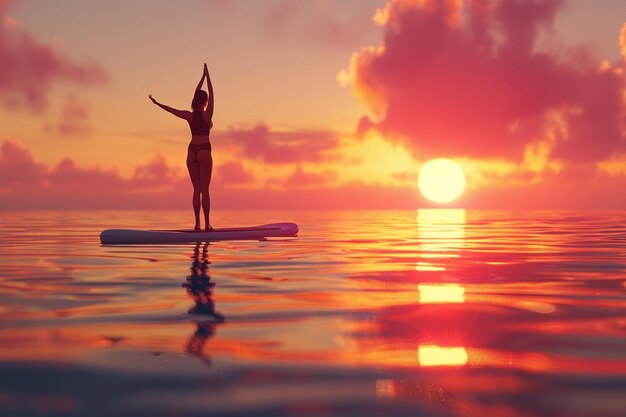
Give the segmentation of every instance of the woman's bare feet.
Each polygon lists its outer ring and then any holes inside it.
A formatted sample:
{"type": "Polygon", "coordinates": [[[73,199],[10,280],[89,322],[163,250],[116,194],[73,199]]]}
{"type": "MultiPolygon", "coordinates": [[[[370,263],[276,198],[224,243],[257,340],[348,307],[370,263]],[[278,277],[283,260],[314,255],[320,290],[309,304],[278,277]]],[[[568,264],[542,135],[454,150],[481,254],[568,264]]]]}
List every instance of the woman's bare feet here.
{"type": "Polygon", "coordinates": [[[208,223],[205,227],[205,231],[210,231],[215,229],[209,224],[208,223]]]}
{"type": "Polygon", "coordinates": [[[196,223],[194,227],[194,231],[200,231],[201,229],[201,227],[199,223],[196,223]]]}

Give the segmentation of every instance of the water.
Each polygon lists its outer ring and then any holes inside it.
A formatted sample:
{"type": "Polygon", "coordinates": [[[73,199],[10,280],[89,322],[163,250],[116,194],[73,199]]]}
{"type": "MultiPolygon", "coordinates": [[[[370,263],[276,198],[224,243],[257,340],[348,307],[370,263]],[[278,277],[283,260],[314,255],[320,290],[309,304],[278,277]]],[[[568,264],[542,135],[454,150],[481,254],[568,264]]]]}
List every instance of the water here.
{"type": "Polygon", "coordinates": [[[423,210],[398,212],[216,212],[213,224],[223,226],[288,221],[300,223],[299,238],[202,244],[126,246],[100,246],[98,232],[108,227],[181,227],[189,222],[188,212],[44,212],[4,213],[0,221],[0,410],[2,416],[56,415],[61,416],[322,416],[626,416],[626,212],[497,212],[450,210],[423,210]]]}

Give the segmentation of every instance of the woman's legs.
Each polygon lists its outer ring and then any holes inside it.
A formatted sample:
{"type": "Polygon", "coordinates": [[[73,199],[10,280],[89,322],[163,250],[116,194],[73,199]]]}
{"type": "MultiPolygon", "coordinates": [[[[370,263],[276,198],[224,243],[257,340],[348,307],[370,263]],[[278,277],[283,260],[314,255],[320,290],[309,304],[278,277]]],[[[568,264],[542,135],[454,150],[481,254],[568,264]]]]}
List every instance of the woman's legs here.
{"type": "Polygon", "coordinates": [[[210,202],[209,187],[212,175],[212,168],[213,164],[211,152],[208,150],[200,150],[197,154],[199,177],[199,185],[202,196],[202,205],[205,221],[205,229],[210,230],[212,229],[209,218],[210,212],[210,202]]]}
{"type": "Polygon", "coordinates": [[[194,230],[200,230],[200,208],[201,204],[200,197],[201,193],[200,172],[199,163],[195,161],[195,157],[192,151],[188,151],[187,161],[186,162],[189,173],[193,186],[193,192],[192,203],[194,211],[195,219],[195,223],[194,230]]]}

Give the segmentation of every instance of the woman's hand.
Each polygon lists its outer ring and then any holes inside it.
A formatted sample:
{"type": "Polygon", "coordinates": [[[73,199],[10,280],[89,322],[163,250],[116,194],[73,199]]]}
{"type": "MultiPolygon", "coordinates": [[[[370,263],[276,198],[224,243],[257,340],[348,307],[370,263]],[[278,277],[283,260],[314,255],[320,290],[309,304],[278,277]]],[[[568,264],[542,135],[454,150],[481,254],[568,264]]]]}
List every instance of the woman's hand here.
{"type": "Polygon", "coordinates": [[[208,76],[209,74],[208,68],[206,63],[204,63],[204,75],[208,76]]]}
{"type": "Polygon", "coordinates": [[[149,95],[149,99],[155,104],[157,104],[157,102],[150,93],[149,95]]]}

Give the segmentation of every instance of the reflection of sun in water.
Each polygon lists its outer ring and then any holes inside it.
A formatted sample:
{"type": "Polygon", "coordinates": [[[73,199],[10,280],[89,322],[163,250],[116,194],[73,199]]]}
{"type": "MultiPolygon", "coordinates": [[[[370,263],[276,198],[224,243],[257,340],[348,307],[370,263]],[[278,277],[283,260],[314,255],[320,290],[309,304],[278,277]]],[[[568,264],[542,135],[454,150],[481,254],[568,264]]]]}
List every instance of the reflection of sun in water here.
{"type": "Polygon", "coordinates": [[[459,252],[464,245],[466,213],[465,209],[418,209],[416,221],[418,228],[418,236],[420,244],[420,258],[422,258],[416,265],[415,269],[419,271],[442,271],[446,269],[447,259],[459,257],[459,252]]]}
{"type": "Polygon", "coordinates": [[[466,364],[468,360],[467,350],[463,347],[445,347],[433,345],[424,345],[418,347],[418,361],[421,366],[457,366],[466,364]]]}
{"type": "Polygon", "coordinates": [[[465,174],[461,166],[457,163],[449,159],[441,158],[431,160],[424,164],[420,170],[418,180],[418,187],[423,196],[429,200],[438,203],[447,203],[459,197],[464,190],[466,182],[465,178],[465,174]]]}
{"type": "Polygon", "coordinates": [[[464,296],[465,290],[463,286],[456,284],[450,284],[447,283],[443,284],[422,284],[418,285],[419,297],[419,301],[421,304],[440,303],[463,303],[465,298],[464,296]]]}

